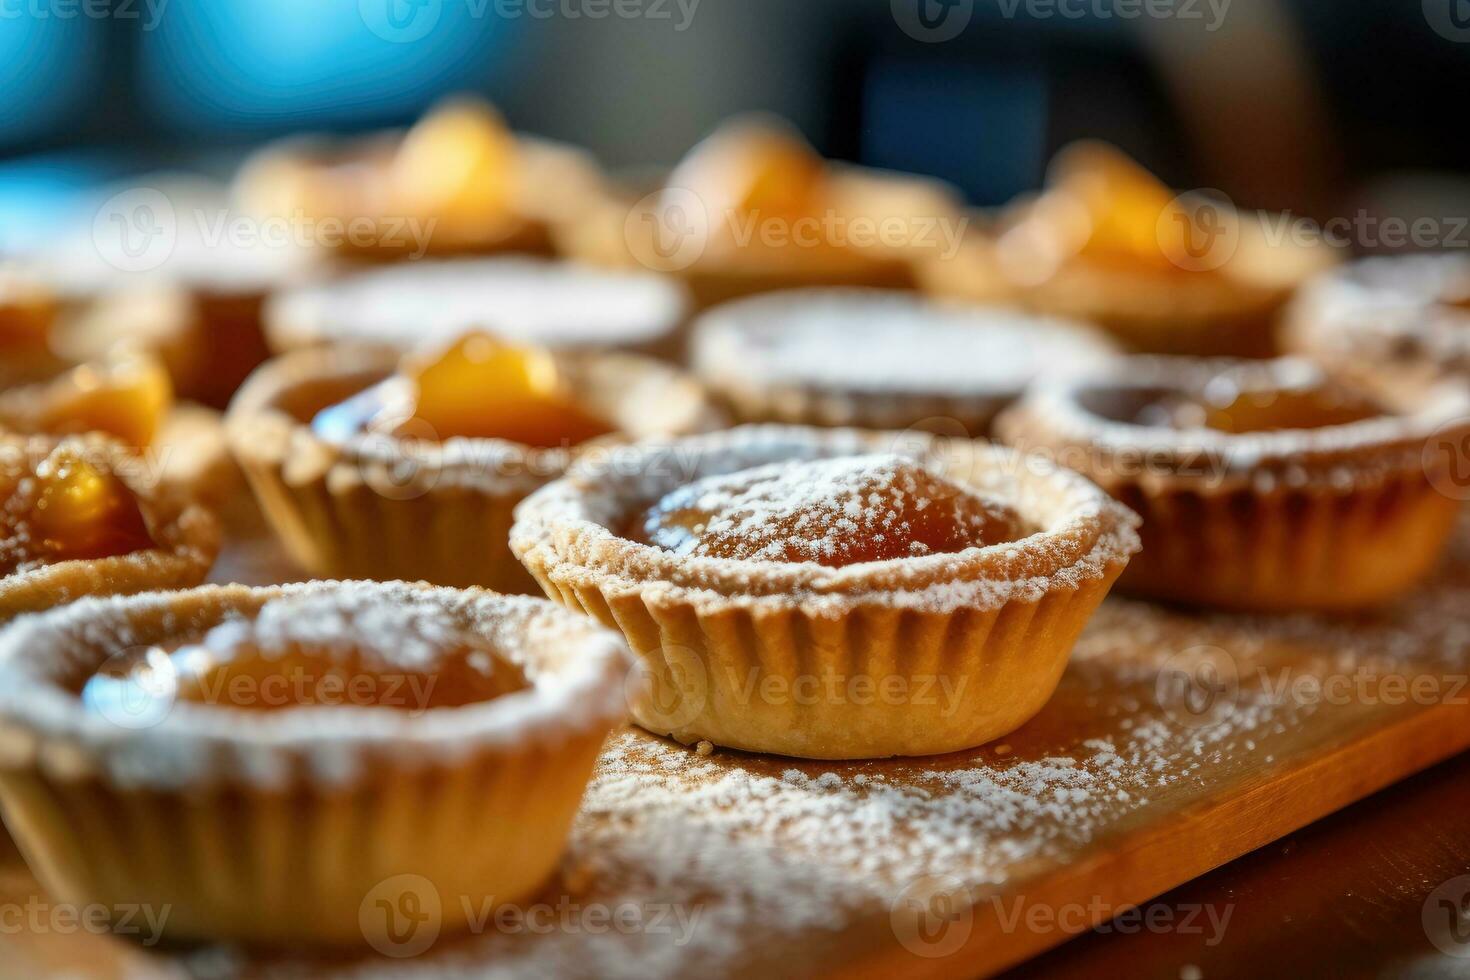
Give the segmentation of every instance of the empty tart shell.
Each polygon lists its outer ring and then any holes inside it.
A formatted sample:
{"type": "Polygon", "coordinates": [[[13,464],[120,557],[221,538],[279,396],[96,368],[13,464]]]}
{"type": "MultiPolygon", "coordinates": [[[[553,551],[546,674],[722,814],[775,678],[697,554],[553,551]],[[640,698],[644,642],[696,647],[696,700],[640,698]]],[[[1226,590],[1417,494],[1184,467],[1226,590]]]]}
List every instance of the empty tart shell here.
{"type": "Polygon", "coordinates": [[[0,436],[0,487],[33,472],[36,465],[58,448],[68,449],[96,467],[117,477],[136,500],[154,547],[109,556],[39,563],[0,576],[0,624],[20,614],[48,609],[86,596],[131,594],[155,589],[182,588],[197,585],[205,578],[219,551],[220,525],[212,513],[162,478],[153,468],[156,461],[135,455],[116,441],[95,435],[55,438],[44,436],[0,436]]]}
{"type": "Polygon", "coordinates": [[[604,737],[622,715],[626,651],[617,635],[538,599],[387,583],[317,583],[276,588],[214,587],[79,604],[19,622],[0,637],[0,808],[30,866],[58,901],[115,908],[168,907],[165,938],[271,944],[392,942],[373,896],[395,903],[408,892],[421,910],[439,909],[446,932],[464,925],[466,909],[513,901],[535,891],[553,871],[604,737]],[[516,669],[525,683],[497,697],[415,711],[372,703],[323,703],[255,711],[157,692],[160,709],[149,700],[90,703],[78,692],[121,653],[196,639],[219,624],[253,622],[254,636],[317,644],[324,657],[352,637],[368,637],[413,672],[435,672],[447,639],[466,637],[516,669]]]}
{"type": "Polygon", "coordinates": [[[1040,375],[1094,368],[1119,352],[1107,336],[1086,325],[1007,310],[930,301],[908,292],[855,288],[791,290],[732,302],[705,313],[694,324],[691,347],[693,372],[739,421],[885,429],[919,428],[947,435],[984,436],[995,416],[1040,375]]]}
{"type": "MultiPolygon", "coordinates": [[[[226,436],[267,520],[297,563],[318,577],[422,580],[453,586],[479,585],[505,592],[534,592],[535,584],[510,553],[507,543],[514,506],[533,490],[562,474],[575,456],[612,444],[617,436],[567,448],[540,449],[505,440],[452,438],[439,442],[366,434],[339,444],[320,439],[309,424],[316,413],[390,376],[398,368],[399,352],[386,348],[338,346],[294,351],[264,364],[242,387],[226,415],[226,436]]],[[[700,431],[718,426],[723,417],[710,406],[698,385],[671,367],[633,354],[558,354],[559,364],[586,405],[630,435],[700,431]]]]}
{"type": "Polygon", "coordinates": [[[1368,393],[1380,410],[1336,424],[1239,432],[1132,421],[1129,413],[1160,394],[1248,393],[1268,404],[1279,392],[1313,391],[1333,382],[1308,362],[1288,358],[1264,363],[1138,357],[1121,363],[1107,374],[1040,385],[997,421],[1000,438],[1023,451],[1041,453],[1084,473],[1141,515],[1143,550],[1120,581],[1120,591],[1209,607],[1263,611],[1352,609],[1386,601],[1411,588],[1430,571],[1450,534],[1463,498],[1464,441],[1470,434],[1470,393],[1451,385],[1412,391],[1381,386],[1368,393]]]}
{"type": "Polygon", "coordinates": [[[1077,635],[1138,546],[1133,515],[1078,475],[987,444],[838,429],[748,425],[728,432],[629,447],[617,466],[582,464],[520,505],[511,545],[550,597],[621,629],[642,665],[629,705],[638,724],[686,743],[704,739],[727,747],[811,758],[839,759],[934,754],[971,747],[1011,731],[1034,715],[1053,693],[1077,635]],[[618,530],[642,507],[694,479],[776,462],[822,459],[885,451],[926,459],[952,480],[1015,507],[1034,533],[1015,541],[955,552],[830,568],[817,564],[686,556],[621,537],[618,530]]]}
{"type": "Polygon", "coordinates": [[[1385,375],[1411,385],[1451,377],[1470,378],[1470,259],[1459,253],[1367,258],[1315,279],[1302,289],[1287,311],[1284,342],[1291,351],[1305,355],[1335,371],[1357,375],[1385,375]]]}

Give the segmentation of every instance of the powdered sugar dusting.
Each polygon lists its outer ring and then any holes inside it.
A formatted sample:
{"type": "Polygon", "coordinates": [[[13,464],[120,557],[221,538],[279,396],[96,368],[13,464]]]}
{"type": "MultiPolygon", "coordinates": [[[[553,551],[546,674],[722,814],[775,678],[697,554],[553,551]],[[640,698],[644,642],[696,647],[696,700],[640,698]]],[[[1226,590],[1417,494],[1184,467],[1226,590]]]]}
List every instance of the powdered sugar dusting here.
{"type": "Polygon", "coordinates": [[[733,474],[709,477],[673,490],[647,513],[641,527],[646,540],[676,553],[777,561],[809,561],[832,566],[891,557],[908,557],[983,545],[1014,538],[1020,531],[1019,517],[1007,505],[975,495],[894,454],[870,454],[799,463],[776,463],[733,474]]]}

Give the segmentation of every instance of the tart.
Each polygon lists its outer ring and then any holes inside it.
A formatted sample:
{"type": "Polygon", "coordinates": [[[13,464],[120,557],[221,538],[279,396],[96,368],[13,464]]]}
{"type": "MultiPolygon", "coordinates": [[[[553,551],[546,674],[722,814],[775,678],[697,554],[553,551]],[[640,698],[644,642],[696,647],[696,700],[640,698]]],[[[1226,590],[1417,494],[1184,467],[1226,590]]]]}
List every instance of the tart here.
{"type": "Polygon", "coordinates": [[[793,290],[744,299],[710,310],[697,321],[692,336],[692,364],[697,377],[742,421],[892,429],[919,427],[952,435],[983,436],[995,414],[1017,397],[1037,376],[1095,368],[1118,352],[1105,334],[1083,325],[1006,310],[928,301],[906,292],[855,288],[793,290]]]}
{"type": "Polygon", "coordinates": [[[1366,258],[1308,282],[1287,310],[1285,337],[1287,347],[1336,371],[1362,375],[1389,375],[1406,384],[1430,382],[1449,377],[1470,378],[1470,259],[1458,253],[1366,258]]]}
{"type": "Polygon", "coordinates": [[[1297,284],[1336,261],[1336,250],[1309,235],[1288,215],[1250,215],[1204,195],[1178,195],[1113,147],[1091,142],[1070,145],[1053,160],[1043,192],[1010,208],[992,229],[972,233],[953,256],[926,257],[919,269],[926,287],[939,295],[1020,305],[1028,309],[1095,322],[1134,350],[1151,353],[1267,357],[1275,353],[1277,312],[1297,284]]]}
{"type": "Polygon", "coordinates": [[[722,421],[697,385],[669,366],[630,354],[560,354],[508,344],[483,334],[470,334],[442,349],[407,355],[376,347],[307,348],[280,356],[262,367],[238,394],[226,417],[227,438],[270,524],[300,565],[321,577],[423,579],[444,585],[481,585],[503,591],[530,591],[535,585],[511,555],[506,544],[513,508],[527,493],[561,474],[572,459],[583,452],[602,451],[623,436],[706,430],[722,421]]]}
{"type": "Polygon", "coordinates": [[[1470,431],[1470,395],[1456,385],[1425,389],[1371,388],[1330,377],[1303,360],[1256,362],[1140,358],[1123,362],[1107,375],[1040,385],[997,422],[999,435],[1018,449],[1043,453],[1093,479],[1142,516],[1143,553],[1128,567],[1119,588],[1139,595],[1211,607],[1265,611],[1350,609],[1382,603],[1414,587],[1434,566],[1460,510],[1460,497],[1445,490],[1461,472],[1470,431]]]}
{"type": "Polygon", "coordinates": [[[964,224],[957,192],[936,180],[827,163],[795,131],[780,121],[746,118],[727,123],[694,148],[658,186],[606,192],[579,220],[560,227],[559,245],[566,254],[598,264],[671,272],[685,279],[700,307],[771,289],[824,285],[860,285],[913,288],[912,256],[950,249],[964,224]]]}
{"type": "Polygon", "coordinates": [[[230,585],[83,603],[21,621],[0,637],[0,808],[30,866],[58,901],[120,910],[143,904],[169,909],[164,938],[269,944],[334,943],[403,951],[377,899],[423,911],[436,906],[444,931],[463,927],[471,911],[523,899],[552,874],[603,739],[622,714],[626,652],[616,635],[539,600],[404,585],[330,582],[262,589],[230,585]]]}
{"type": "Polygon", "coordinates": [[[689,304],[685,289],[676,281],[653,273],[605,270],[579,264],[515,257],[420,262],[361,271],[329,283],[286,289],[272,298],[265,311],[267,336],[277,352],[336,342],[377,344],[405,351],[427,344],[442,344],[470,330],[490,328],[524,342],[560,349],[629,349],[652,353],[675,353],[689,304]]]}
{"type": "Polygon", "coordinates": [[[459,99],[437,106],[408,130],[386,132],[347,142],[319,139],[294,139],[269,146],[247,161],[235,181],[236,197],[247,211],[258,215],[291,217],[319,230],[317,244],[347,258],[380,261],[448,255],[505,252],[549,253],[552,225],[568,219],[593,193],[600,179],[595,162],[579,149],[513,133],[492,106],[477,100],[459,99]]]}
{"type": "Polygon", "coordinates": [[[186,587],[202,582],[218,551],[218,526],[210,513],[161,489],[144,462],[113,441],[96,435],[61,438],[0,436],[0,623],[22,613],[47,609],[89,595],[124,595],[152,589],[186,587]]]}
{"type": "Polygon", "coordinates": [[[527,499],[518,510],[510,545],[550,597],[622,630],[640,663],[639,682],[630,686],[632,718],[654,733],[741,749],[810,758],[839,759],[935,754],[971,747],[1010,732],[1034,715],[1051,696],[1081,629],[1138,545],[1133,515],[1077,474],[983,443],[838,429],[749,425],[722,433],[637,445],[613,464],[589,460],[527,499]]]}

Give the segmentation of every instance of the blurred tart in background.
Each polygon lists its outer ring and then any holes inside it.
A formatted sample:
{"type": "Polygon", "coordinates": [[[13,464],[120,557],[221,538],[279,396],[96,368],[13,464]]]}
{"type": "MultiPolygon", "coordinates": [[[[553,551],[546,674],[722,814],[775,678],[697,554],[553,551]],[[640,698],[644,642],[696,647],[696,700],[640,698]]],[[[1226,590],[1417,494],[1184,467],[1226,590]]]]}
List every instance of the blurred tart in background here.
{"type": "Polygon", "coordinates": [[[329,282],[286,289],[271,298],[264,315],[268,341],[277,352],[330,343],[381,345],[403,351],[444,344],[473,329],[488,329],[508,339],[561,350],[630,350],[676,356],[689,306],[686,290],[677,280],[651,272],[601,269],[583,264],[518,256],[477,259],[430,260],[358,271],[329,282]]]}
{"type": "Polygon", "coordinates": [[[1155,353],[1268,357],[1277,352],[1275,333],[1278,312],[1296,284],[1335,263],[1338,252],[1289,215],[1251,214],[1205,194],[1178,195],[1114,147],[1085,141],[1065,148],[1053,161],[1042,193],[1009,207],[991,230],[971,234],[954,258],[926,258],[919,269],[928,288],[941,295],[1015,304],[1041,312],[1079,318],[1103,326],[1133,350],[1155,353]]]}
{"type": "Polygon", "coordinates": [[[1093,369],[1119,352],[1105,333],[1082,324],[1005,309],[931,300],[910,292],[855,288],[812,289],[765,294],[724,304],[703,314],[692,329],[692,364],[695,374],[741,422],[772,422],[885,429],[919,428],[948,435],[983,437],[995,415],[1039,376],[1093,369]]]}
{"type": "Polygon", "coordinates": [[[622,716],[627,653],[616,634],[540,600],[466,591],[359,582],[258,589],[214,586],[75,605],[24,620],[0,638],[0,808],[31,868],[56,900],[123,910],[144,902],[170,910],[163,934],[168,940],[376,947],[401,940],[359,914],[371,900],[435,902],[435,935],[464,928],[474,909],[523,900],[553,875],[601,745],[622,716]]]}
{"type": "Polygon", "coordinates": [[[579,149],[512,132],[494,108],[481,100],[459,98],[432,109],[407,131],[391,131],[343,142],[316,138],[292,139],[268,146],[245,163],[234,182],[238,203],[247,213],[300,220],[315,230],[318,244],[350,259],[385,261],[434,255],[479,254],[508,251],[546,254],[551,250],[551,226],[574,217],[594,194],[600,178],[595,161],[579,149]]]}
{"type": "Polygon", "coordinates": [[[1286,318],[1285,342],[1292,351],[1308,356],[1331,369],[1352,374],[1391,376],[1405,384],[1428,383],[1447,378],[1470,379],[1470,257],[1455,253],[1366,258],[1323,275],[1306,284],[1290,305],[1286,318]]]}
{"type": "Polygon", "coordinates": [[[96,434],[61,438],[0,435],[0,623],[24,612],[43,610],[90,595],[122,595],[150,590],[193,586],[203,581],[219,549],[219,528],[212,514],[186,497],[168,491],[145,461],[111,439],[96,434]]]}
{"type": "Polygon", "coordinates": [[[913,255],[944,251],[956,242],[964,224],[956,191],[938,180],[826,162],[792,127],[776,119],[744,117],[726,123],[691,150],[658,186],[605,196],[583,219],[560,229],[565,253],[600,264],[671,272],[685,278],[700,306],[771,289],[823,285],[914,286],[913,255]]]}
{"type": "Polygon", "coordinates": [[[240,391],[226,416],[229,443],[268,519],[294,559],[317,577],[420,580],[455,586],[480,585],[507,592],[530,591],[535,585],[509,552],[507,542],[513,507],[530,491],[561,474],[573,458],[588,451],[610,451],[620,438],[707,430],[723,422],[698,385],[669,365],[635,355],[596,352],[576,354],[515,345],[483,333],[470,333],[441,348],[404,355],[383,347],[311,347],[280,356],[264,365],[240,391]]]}
{"type": "Polygon", "coordinates": [[[1457,384],[1432,387],[1369,386],[1331,377],[1305,360],[1249,361],[1136,358],[1123,360],[1103,375],[1040,384],[996,423],[1003,440],[1023,451],[1043,454],[1088,476],[1142,516],[1143,550],[1120,579],[1120,591],[1195,605],[1246,610],[1346,610],[1383,603],[1411,589],[1433,568],[1451,533],[1470,482],[1465,447],[1470,436],[1470,393],[1457,384]]]}
{"type": "Polygon", "coordinates": [[[587,459],[518,508],[511,546],[550,597],[622,630],[641,666],[630,688],[633,720],[656,734],[747,750],[827,760],[937,754],[971,747],[1013,731],[1040,710],[1056,687],[1077,636],[1137,547],[1134,516],[1076,473],[981,442],[908,434],[776,426],[746,426],[715,434],[633,445],[620,460],[587,459]]]}

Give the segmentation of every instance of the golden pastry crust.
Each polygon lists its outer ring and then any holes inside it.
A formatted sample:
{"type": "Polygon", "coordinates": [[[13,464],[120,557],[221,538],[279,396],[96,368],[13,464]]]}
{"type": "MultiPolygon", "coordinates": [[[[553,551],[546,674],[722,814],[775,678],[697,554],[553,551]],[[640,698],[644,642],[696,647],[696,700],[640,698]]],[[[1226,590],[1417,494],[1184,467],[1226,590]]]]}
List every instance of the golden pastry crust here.
{"type": "Polygon", "coordinates": [[[226,586],[82,603],[27,620],[0,637],[0,807],[30,865],[59,901],[122,907],[141,901],[169,907],[167,938],[260,943],[370,944],[380,938],[359,911],[372,895],[399,881],[441,894],[444,930],[463,927],[467,908],[519,900],[539,887],[556,865],[585,785],[606,735],[622,716],[626,650],[616,635],[539,600],[410,585],[322,582],[266,589],[226,586]],[[388,659],[377,692],[387,697],[397,669],[435,677],[450,638],[483,645],[525,677],[523,686],[503,695],[453,708],[340,704],[261,712],[187,699],[183,681],[147,688],[158,704],[83,699],[87,678],[114,669],[114,654],[189,641],[216,647],[211,628],[230,630],[277,643],[314,643],[325,673],[339,649],[375,648],[388,659]]]}
{"type": "Polygon", "coordinates": [[[27,472],[58,447],[74,450],[83,458],[119,478],[136,499],[156,547],[108,557],[64,560],[0,576],[0,623],[23,613],[39,611],[92,595],[126,595],[156,589],[185,588],[202,582],[219,551],[219,526],[215,516],[189,498],[174,493],[151,472],[147,461],[130,453],[119,444],[98,436],[76,436],[63,438],[0,436],[0,466],[11,472],[27,472]]]}
{"type": "Polygon", "coordinates": [[[1005,449],[967,441],[944,442],[921,436],[775,426],[748,426],[713,435],[635,445],[618,466],[584,464],[529,498],[518,510],[510,544],[550,597],[622,629],[642,665],[645,682],[630,706],[635,720],[656,733],[748,750],[831,759],[934,754],[974,746],[1013,730],[1038,711],[1054,689],[1075,638],[1137,546],[1133,515],[1076,474],[1043,464],[1033,466],[1005,449]],[[956,552],[830,568],[819,564],[689,557],[622,537],[618,530],[648,502],[696,478],[782,461],[840,457],[877,451],[926,458],[950,479],[1013,507],[1035,532],[1019,540],[956,552]],[[830,691],[835,682],[838,695],[805,697],[803,690],[830,691]]]}
{"type": "MultiPolygon", "coordinates": [[[[506,592],[534,591],[534,584],[506,546],[514,506],[528,493],[564,472],[574,457],[604,442],[600,439],[581,447],[540,449],[497,439],[450,439],[441,443],[364,435],[339,446],[315,435],[309,422],[317,412],[393,374],[400,360],[397,351],[367,347],[303,349],[278,357],[260,369],[240,391],[226,416],[227,439],[266,517],[295,560],[312,573],[328,577],[425,580],[448,585],[480,585],[506,592]]],[[[580,398],[627,433],[636,435],[675,431],[703,431],[723,422],[697,385],[670,367],[631,354],[558,355],[580,398]]]]}
{"type": "Polygon", "coordinates": [[[1120,589],[1151,597],[1225,608],[1271,610],[1356,608],[1386,601],[1414,586],[1435,563],[1460,510],[1460,500],[1442,489],[1455,462],[1438,450],[1458,447],[1470,433],[1470,394],[1449,386],[1417,391],[1383,388],[1367,392],[1381,407],[1362,418],[1244,432],[1140,423],[1125,417],[1147,400],[1178,394],[1207,403],[1212,390],[1255,399],[1269,411],[1272,398],[1284,393],[1321,391],[1332,382],[1304,361],[1245,362],[1139,358],[1120,363],[1110,374],[1040,386],[997,421],[1001,439],[1023,451],[1042,453],[1085,474],[1141,514],[1144,550],[1120,580],[1120,589]]]}

